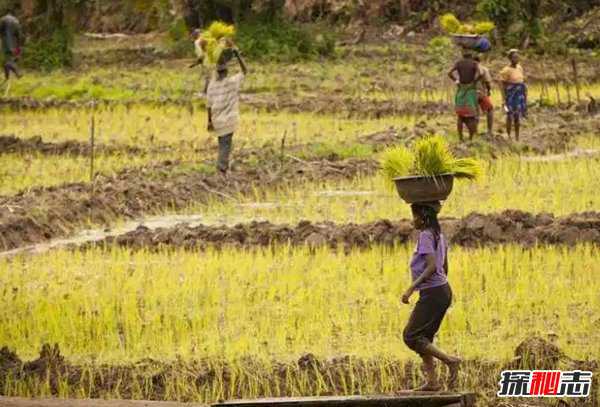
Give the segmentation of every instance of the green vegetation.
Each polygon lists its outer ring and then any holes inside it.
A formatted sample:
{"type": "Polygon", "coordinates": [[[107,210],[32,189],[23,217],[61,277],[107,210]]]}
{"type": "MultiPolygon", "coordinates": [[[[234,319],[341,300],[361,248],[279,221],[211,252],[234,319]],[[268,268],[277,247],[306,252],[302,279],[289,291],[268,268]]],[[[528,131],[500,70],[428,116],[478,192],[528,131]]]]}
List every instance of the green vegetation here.
{"type": "Polygon", "coordinates": [[[469,23],[462,23],[457,19],[455,15],[451,13],[447,13],[440,17],[440,24],[445,31],[450,34],[486,34],[495,29],[494,23],[487,21],[480,21],[469,23]]]}
{"type": "Polygon", "coordinates": [[[482,164],[478,161],[472,158],[466,158],[456,159],[450,150],[448,143],[445,138],[438,136],[430,136],[419,140],[416,142],[412,151],[405,147],[395,147],[383,153],[382,163],[381,165],[384,173],[389,182],[393,182],[393,178],[411,175],[417,175],[433,177],[443,174],[452,173],[457,178],[476,179],[481,176],[482,168],[482,164]]]}
{"type": "MultiPolygon", "coordinates": [[[[599,157],[576,157],[542,161],[532,161],[509,155],[487,163],[485,180],[480,182],[456,183],[451,196],[444,204],[443,216],[463,217],[472,212],[495,213],[508,209],[517,209],[534,213],[549,212],[558,216],[572,213],[597,210],[600,205],[600,198],[596,191],[596,174],[600,164],[599,157]]],[[[191,214],[203,213],[207,217],[229,223],[262,219],[277,223],[295,223],[303,220],[365,223],[382,219],[406,219],[412,217],[408,206],[399,204],[397,195],[391,190],[384,174],[372,176],[365,176],[345,181],[326,181],[285,187],[275,190],[256,190],[253,195],[236,197],[236,201],[221,202],[216,200],[205,206],[192,206],[184,212],[191,214]]],[[[598,148],[597,144],[585,148],[598,148]]]]}
{"type": "MultiPolygon", "coordinates": [[[[406,271],[413,245],[403,245],[392,249],[374,248],[370,250],[350,252],[281,247],[255,251],[235,250],[208,250],[202,254],[180,250],[131,252],[126,249],[64,251],[0,260],[0,282],[5,289],[0,292],[0,341],[27,358],[34,357],[43,343],[57,343],[71,361],[126,362],[149,358],[163,360],[205,358],[239,363],[246,356],[265,362],[294,360],[308,351],[318,356],[353,355],[362,358],[382,357],[404,360],[417,358],[402,344],[401,333],[411,308],[400,303],[399,297],[410,278],[406,271]]],[[[581,245],[568,250],[552,247],[540,247],[527,250],[517,246],[472,250],[454,247],[450,259],[453,290],[458,294],[438,337],[442,346],[467,358],[480,358],[486,349],[495,348],[495,353],[485,355],[495,361],[510,358],[519,341],[529,334],[544,334],[551,330],[559,334],[561,346],[570,356],[583,359],[597,356],[600,337],[592,317],[600,312],[598,293],[600,282],[595,276],[600,254],[593,246],[581,245]]]]}

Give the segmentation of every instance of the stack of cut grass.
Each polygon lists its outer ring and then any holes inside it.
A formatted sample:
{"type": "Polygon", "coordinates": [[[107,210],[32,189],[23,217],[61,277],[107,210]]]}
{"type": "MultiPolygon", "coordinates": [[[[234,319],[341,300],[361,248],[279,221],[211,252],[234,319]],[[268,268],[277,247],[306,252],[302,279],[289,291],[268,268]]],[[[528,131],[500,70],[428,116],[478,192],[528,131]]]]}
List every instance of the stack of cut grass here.
{"type": "Polygon", "coordinates": [[[490,21],[481,21],[469,23],[461,23],[457,17],[451,13],[447,13],[440,17],[440,24],[445,31],[449,34],[465,34],[482,35],[491,32],[495,27],[494,23],[490,21]]]}
{"type": "Polygon", "coordinates": [[[381,167],[386,179],[393,185],[393,179],[399,177],[414,175],[415,176],[422,176],[433,177],[448,173],[453,174],[455,178],[474,180],[482,176],[483,168],[479,160],[472,158],[455,158],[444,138],[438,135],[434,135],[422,139],[416,142],[412,150],[402,146],[389,149],[384,152],[381,161],[381,167]]]}

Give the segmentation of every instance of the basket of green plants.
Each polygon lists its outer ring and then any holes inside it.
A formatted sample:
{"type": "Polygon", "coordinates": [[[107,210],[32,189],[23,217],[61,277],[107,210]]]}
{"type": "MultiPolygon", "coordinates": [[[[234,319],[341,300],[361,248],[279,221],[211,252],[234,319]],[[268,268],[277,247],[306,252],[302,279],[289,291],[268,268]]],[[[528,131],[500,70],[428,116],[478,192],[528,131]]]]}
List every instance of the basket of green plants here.
{"type": "Polygon", "coordinates": [[[482,173],[481,163],[475,158],[456,158],[450,150],[448,144],[444,138],[436,135],[427,137],[417,141],[412,149],[402,146],[389,149],[383,153],[381,164],[384,175],[389,182],[394,185],[401,199],[410,204],[414,203],[446,200],[452,190],[455,178],[473,180],[479,178],[482,173]]]}

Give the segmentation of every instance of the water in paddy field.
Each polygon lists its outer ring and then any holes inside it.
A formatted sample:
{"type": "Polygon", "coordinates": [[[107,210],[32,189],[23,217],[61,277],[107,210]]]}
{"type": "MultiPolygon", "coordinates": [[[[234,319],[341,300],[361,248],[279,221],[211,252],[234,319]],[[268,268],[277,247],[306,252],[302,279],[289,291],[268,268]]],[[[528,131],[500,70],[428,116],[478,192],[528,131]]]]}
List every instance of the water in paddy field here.
{"type": "Polygon", "coordinates": [[[0,257],[8,257],[23,253],[30,253],[34,254],[41,253],[57,248],[62,248],[72,246],[80,246],[89,243],[100,241],[107,238],[121,235],[133,231],[141,225],[150,229],[167,228],[172,227],[178,224],[187,224],[193,227],[202,224],[208,225],[215,224],[220,224],[213,219],[210,219],[201,215],[165,215],[145,218],[127,222],[123,225],[117,228],[102,228],[85,230],[80,232],[69,238],[55,239],[48,242],[21,247],[16,249],[0,253],[0,257]]]}
{"type": "MultiPolygon", "coordinates": [[[[118,227],[112,228],[99,228],[83,230],[68,238],[53,239],[47,242],[26,246],[0,253],[0,257],[9,257],[23,253],[38,254],[54,249],[60,248],[81,246],[85,244],[97,242],[110,237],[114,237],[131,232],[141,226],[153,230],[161,228],[170,228],[180,224],[185,224],[192,228],[201,224],[209,226],[218,225],[226,225],[230,226],[240,223],[255,221],[265,221],[266,219],[245,216],[220,214],[222,215],[214,215],[192,214],[186,215],[171,214],[160,216],[155,216],[129,221],[118,227]]],[[[316,192],[315,195],[323,198],[334,197],[366,196],[376,194],[376,191],[330,190],[316,192]]],[[[236,205],[241,209],[251,209],[268,210],[292,205],[283,203],[269,202],[249,202],[236,205]]]]}

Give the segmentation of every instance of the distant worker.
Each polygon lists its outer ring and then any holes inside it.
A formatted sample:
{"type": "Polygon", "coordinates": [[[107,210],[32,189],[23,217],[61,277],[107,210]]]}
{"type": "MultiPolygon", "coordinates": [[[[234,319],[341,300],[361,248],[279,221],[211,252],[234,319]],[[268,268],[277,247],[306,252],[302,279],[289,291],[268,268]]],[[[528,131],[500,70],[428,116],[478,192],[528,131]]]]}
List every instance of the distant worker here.
{"type": "Polygon", "coordinates": [[[233,133],[237,130],[239,122],[239,96],[242,83],[247,73],[247,67],[238,49],[234,48],[227,52],[223,51],[221,56],[218,61],[216,69],[217,73],[216,77],[211,80],[208,86],[207,93],[208,130],[216,135],[218,139],[219,150],[218,155],[217,168],[222,174],[226,174],[229,168],[229,158],[232,147],[232,141],[233,133]],[[228,71],[227,64],[229,53],[238,60],[242,72],[232,76],[228,76],[228,71]]]}
{"type": "Polygon", "coordinates": [[[478,92],[478,97],[479,109],[486,114],[487,124],[487,133],[488,137],[493,137],[493,119],[494,115],[493,113],[494,107],[491,100],[492,77],[488,68],[482,64],[479,55],[474,56],[474,60],[478,63],[479,69],[478,92]]]}
{"type": "Polygon", "coordinates": [[[434,338],[452,301],[452,293],[448,280],[448,261],[447,257],[448,247],[446,239],[441,230],[437,215],[440,209],[439,201],[428,203],[416,203],[411,205],[415,230],[419,230],[418,242],[410,264],[412,283],[402,296],[402,302],[408,304],[411,296],[415,291],[419,290],[419,298],[416,303],[403,333],[403,339],[407,346],[421,356],[423,363],[422,371],[426,376],[426,383],[417,390],[426,391],[437,391],[441,389],[437,376],[434,358],[439,360],[447,365],[449,374],[448,384],[451,389],[456,383],[461,361],[459,357],[448,355],[433,344],[434,338]]]}
{"type": "Polygon", "coordinates": [[[12,71],[19,79],[21,76],[16,63],[21,53],[21,49],[24,38],[22,32],[21,25],[18,19],[13,14],[13,10],[9,7],[7,14],[0,19],[0,37],[2,42],[3,64],[5,79],[6,82],[10,77],[12,71]]]}
{"type": "Polygon", "coordinates": [[[519,54],[517,49],[511,49],[508,53],[508,58],[511,64],[502,69],[499,74],[499,79],[501,86],[503,97],[504,109],[507,116],[506,129],[509,139],[511,135],[512,125],[514,122],[515,138],[518,142],[520,135],[520,121],[521,117],[526,117],[527,113],[527,88],[525,84],[525,78],[523,69],[519,62],[519,54]]]}
{"type": "Polygon", "coordinates": [[[449,72],[448,75],[457,85],[457,89],[455,97],[455,109],[457,117],[457,129],[460,140],[463,141],[463,128],[465,124],[468,129],[471,141],[477,132],[479,110],[478,112],[478,103],[477,82],[479,78],[479,70],[477,62],[473,58],[471,51],[463,49],[462,59],[457,62],[449,72]]]}

